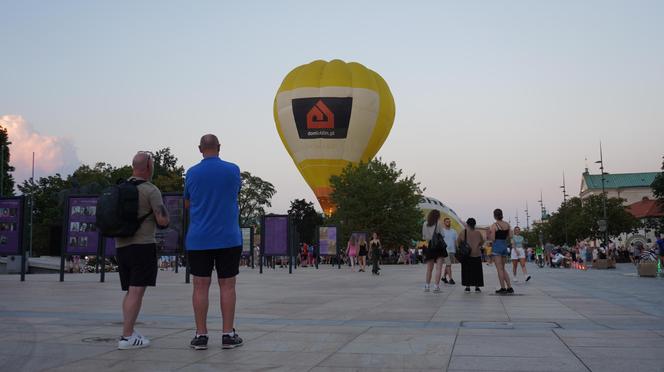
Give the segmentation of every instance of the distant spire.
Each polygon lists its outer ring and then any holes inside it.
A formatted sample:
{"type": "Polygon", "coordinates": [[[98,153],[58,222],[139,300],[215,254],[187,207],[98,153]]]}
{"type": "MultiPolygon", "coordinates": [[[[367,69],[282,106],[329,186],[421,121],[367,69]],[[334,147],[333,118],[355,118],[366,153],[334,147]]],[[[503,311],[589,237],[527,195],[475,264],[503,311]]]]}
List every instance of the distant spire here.
{"type": "Polygon", "coordinates": [[[584,174],[589,174],[588,161],[587,157],[585,157],[585,169],[584,174]]]}

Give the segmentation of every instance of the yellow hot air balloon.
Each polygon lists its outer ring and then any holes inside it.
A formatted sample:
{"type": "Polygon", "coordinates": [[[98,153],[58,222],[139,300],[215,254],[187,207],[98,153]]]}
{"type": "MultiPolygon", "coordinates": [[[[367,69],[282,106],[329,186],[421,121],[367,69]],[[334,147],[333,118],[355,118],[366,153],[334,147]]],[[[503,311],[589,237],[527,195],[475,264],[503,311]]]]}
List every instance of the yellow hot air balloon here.
{"type": "Polygon", "coordinates": [[[336,209],[330,199],[331,189],[329,181],[331,176],[340,174],[347,165],[369,161],[378,151],[386,139],[393,124],[395,109],[394,100],[387,84],[380,75],[358,63],[338,60],[326,61],[319,60],[297,67],[286,76],[277,92],[274,103],[274,117],[277,129],[283,143],[300,172],[315,194],[324,212],[329,215],[336,209]]]}

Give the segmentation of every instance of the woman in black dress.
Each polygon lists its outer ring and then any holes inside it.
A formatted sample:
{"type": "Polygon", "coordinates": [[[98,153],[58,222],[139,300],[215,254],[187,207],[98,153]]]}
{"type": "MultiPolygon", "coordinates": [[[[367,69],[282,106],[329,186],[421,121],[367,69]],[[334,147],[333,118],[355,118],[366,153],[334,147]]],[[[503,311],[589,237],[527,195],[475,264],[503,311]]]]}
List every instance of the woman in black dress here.
{"type": "Polygon", "coordinates": [[[462,273],[462,285],[466,287],[464,292],[470,292],[470,287],[475,286],[475,292],[481,292],[480,287],[483,287],[483,273],[481,255],[481,250],[484,244],[484,240],[480,232],[475,229],[476,222],[474,218],[470,218],[466,221],[467,227],[458,237],[457,244],[460,248],[464,241],[470,249],[469,257],[465,258],[461,263],[462,273]]]}
{"type": "Polygon", "coordinates": [[[358,258],[360,268],[359,271],[361,272],[365,272],[367,261],[368,252],[367,245],[364,234],[360,237],[359,245],[359,249],[358,258]]]}
{"type": "Polygon", "coordinates": [[[381,243],[376,232],[374,232],[372,236],[372,240],[369,242],[371,250],[372,266],[372,274],[376,275],[380,274],[379,260],[381,255],[381,243]]]}

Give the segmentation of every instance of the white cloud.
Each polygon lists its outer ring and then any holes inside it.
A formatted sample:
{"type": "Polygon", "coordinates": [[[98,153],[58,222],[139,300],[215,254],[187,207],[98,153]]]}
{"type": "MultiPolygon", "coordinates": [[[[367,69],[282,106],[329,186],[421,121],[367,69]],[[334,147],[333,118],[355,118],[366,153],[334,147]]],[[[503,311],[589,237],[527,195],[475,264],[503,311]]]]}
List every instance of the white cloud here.
{"type": "Polygon", "coordinates": [[[80,163],[73,143],[67,138],[46,135],[36,132],[21,115],[6,115],[0,117],[0,126],[7,129],[10,143],[10,164],[15,167],[14,176],[17,183],[30,178],[32,167],[32,154],[35,153],[35,178],[61,173],[66,176],[78,167],[80,163]]]}

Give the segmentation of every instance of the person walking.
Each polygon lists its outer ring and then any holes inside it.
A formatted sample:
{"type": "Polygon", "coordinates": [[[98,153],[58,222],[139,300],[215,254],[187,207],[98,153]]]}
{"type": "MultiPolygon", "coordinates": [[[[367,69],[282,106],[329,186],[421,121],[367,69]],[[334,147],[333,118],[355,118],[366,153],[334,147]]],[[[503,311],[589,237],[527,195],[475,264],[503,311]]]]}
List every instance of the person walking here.
{"type": "Polygon", "coordinates": [[[511,238],[512,233],[509,223],[503,221],[503,213],[501,209],[495,209],[493,213],[495,221],[491,226],[489,230],[489,239],[493,240],[492,248],[492,252],[500,286],[500,289],[496,290],[496,294],[512,294],[514,291],[511,285],[508,273],[505,269],[505,261],[508,254],[507,249],[507,240],[511,238]]]}
{"type": "Polygon", "coordinates": [[[358,260],[360,268],[359,269],[360,272],[365,272],[367,263],[368,250],[367,245],[366,239],[363,234],[359,240],[359,245],[358,260]]]}
{"type": "Polygon", "coordinates": [[[467,244],[470,249],[469,256],[465,258],[461,264],[461,271],[462,285],[466,287],[464,292],[470,292],[470,287],[475,286],[475,292],[481,292],[480,287],[484,287],[483,276],[483,272],[481,256],[484,239],[479,231],[475,230],[476,222],[475,218],[468,218],[466,222],[467,227],[459,236],[457,240],[457,246],[460,247],[463,243],[467,244]]]}
{"type": "Polygon", "coordinates": [[[356,234],[351,234],[351,236],[348,242],[346,252],[349,262],[352,271],[355,271],[355,267],[358,250],[358,245],[357,241],[358,241],[356,234]]]}
{"type": "Polygon", "coordinates": [[[376,275],[380,275],[379,261],[381,254],[382,250],[382,246],[377,233],[375,231],[372,235],[372,238],[369,243],[371,249],[372,267],[372,274],[376,275]]]}
{"type": "Polygon", "coordinates": [[[150,182],[154,173],[154,158],[150,152],[138,152],[134,157],[132,163],[132,176],[126,181],[134,184],[138,192],[138,217],[140,225],[132,236],[114,238],[117,251],[118,269],[122,290],[126,292],[122,302],[123,322],[123,332],[118,344],[118,349],[123,350],[141,348],[150,346],[150,340],[135,331],[134,327],[141,308],[144,295],[148,286],[155,286],[158,271],[157,250],[155,235],[157,225],[165,227],[170,223],[168,212],[163,203],[162,195],[159,189],[150,182]]]}
{"type": "Polygon", "coordinates": [[[444,227],[442,232],[447,248],[448,256],[444,258],[445,265],[445,269],[442,280],[445,284],[455,285],[455,282],[452,277],[452,257],[454,257],[456,252],[457,236],[457,231],[451,228],[451,222],[450,218],[445,217],[443,221],[444,227]]]}
{"type": "Polygon", "coordinates": [[[442,268],[444,260],[444,252],[437,250],[430,246],[430,243],[435,233],[436,234],[442,234],[443,227],[439,220],[440,218],[440,212],[437,210],[431,210],[427,216],[427,220],[423,223],[422,230],[422,240],[423,240],[429,243],[424,252],[424,260],[426,264],[426,270],[424,291],[429,293],[431,284],[432,274],[435,265],[435,273],[433,273],[435,279],[434,290],[433,288],[434,293],[441,293],[440,283],[442,268]]]}
{"type": "Polygon", "coordinates": [[[512,238],[512,243],[511,256],[512,262],[513,278],[516,283],[517,279],[517,266],[520,264],[522,272],[525,278],[525,281],[528,282],[532,277],[527,273],[526,264],[526,256],[524,246],[524,237],[520,234],[521,230],[518,226],[514,228],[514,232],[512,238]]]}
{"type": "Polygon", "coordinates": [[[236,277],[239,273],[239,265],[242,249],[242,238],[239,223],[239,213],[238,196],[241,184],[240,168],[236,165],[219,158],[220,146],[217,136],[207,133],[200,139],[199,150],[203,157],[202,161],[186,171],[184,199],[185,208],[189,211],[190,221],[185,243],[191,272],[193,276],[193,293],[192,300],[196,326],[196,333],[190,344],[191,348],[198,350],[207,349],[208,339],[207,318],[212,270],[216,268],[218,283],[220,290],[220,302],[222,317],[222,349],[229,349],[244,345],[242,339],[235,331],[234,324],[236,301],[236,277]]]}

